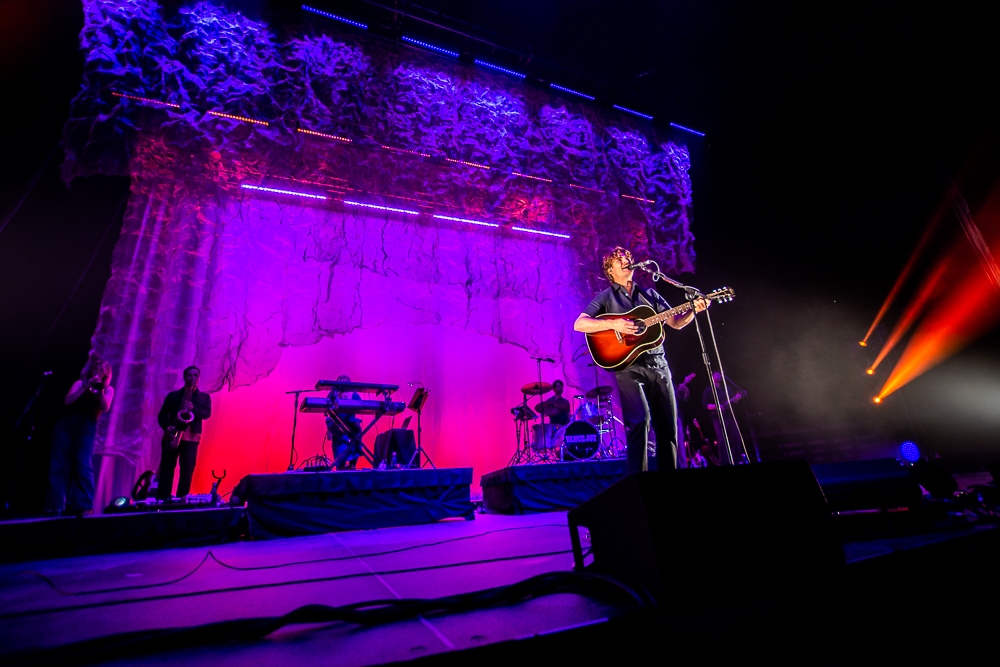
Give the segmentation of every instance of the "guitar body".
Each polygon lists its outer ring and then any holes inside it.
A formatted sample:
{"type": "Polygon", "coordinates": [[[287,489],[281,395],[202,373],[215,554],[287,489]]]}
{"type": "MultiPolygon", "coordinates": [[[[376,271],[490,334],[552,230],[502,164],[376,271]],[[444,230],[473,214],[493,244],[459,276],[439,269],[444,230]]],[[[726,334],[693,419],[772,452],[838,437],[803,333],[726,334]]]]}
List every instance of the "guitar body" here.
{"type": "MultiPolygon", "coordinates": [[[[624,335],[612,330],[586,334],[587,345],[595,363],[606,370],[615,372],[623,370],[629,366],[643,353],[662,344],[664,337],[663,323],[657,323],[648,327],[642,333],[635,335],[624,335]]],[[[618,319],[641,320],[655,316],[656,312],[650,306],[641,305],[625,313],[600,315],[596,318],[601,320],[618,319]]]]}

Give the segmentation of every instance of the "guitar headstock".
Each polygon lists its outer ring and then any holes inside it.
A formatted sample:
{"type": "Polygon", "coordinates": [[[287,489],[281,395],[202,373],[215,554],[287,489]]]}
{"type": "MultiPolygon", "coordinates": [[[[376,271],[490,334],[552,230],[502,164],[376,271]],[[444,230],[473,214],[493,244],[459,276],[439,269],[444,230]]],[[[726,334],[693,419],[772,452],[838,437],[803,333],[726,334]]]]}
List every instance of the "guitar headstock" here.
{"type": "Polygon", "coordinates": [[[735,293],[733,289],[729,287],[722,287],[705,296],[707,298],[718,303],[723,303],[732,301],[735,297],[735,293]]]}

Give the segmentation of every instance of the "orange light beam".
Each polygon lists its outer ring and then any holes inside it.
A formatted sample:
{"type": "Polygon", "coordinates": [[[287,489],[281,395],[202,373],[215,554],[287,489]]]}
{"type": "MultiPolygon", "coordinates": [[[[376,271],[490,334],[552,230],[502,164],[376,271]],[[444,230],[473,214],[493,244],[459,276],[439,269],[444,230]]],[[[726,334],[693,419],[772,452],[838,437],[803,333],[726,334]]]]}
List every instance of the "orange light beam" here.
{"type": "Polygon", "coordinates": [[[869,329],[860,343],[865,348],[870,337],[887,312],[905,283],[943,217],[947,207],[947,197],[938,209],[903,269],[882,305],[869,329]]]}

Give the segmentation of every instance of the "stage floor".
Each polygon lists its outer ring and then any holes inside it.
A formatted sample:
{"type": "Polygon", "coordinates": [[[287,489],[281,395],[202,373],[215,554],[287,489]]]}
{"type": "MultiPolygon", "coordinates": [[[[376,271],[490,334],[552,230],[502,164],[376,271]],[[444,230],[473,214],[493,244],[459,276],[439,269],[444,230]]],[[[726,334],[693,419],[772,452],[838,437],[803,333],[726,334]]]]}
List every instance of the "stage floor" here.
{"type": "MultiPolygon", "coordinates": [[[[188,626],[231,619],[280,615],[306,604],[336,605],[397,597],[438,597],[513,583],[541,573],[572,569],[572,559],[565,512],[519,516],[478,514],[475,521],[456,519],[433,524],[149,552],[77,557],[0,566],[0,638],[3,653],[58,645],[125,631],[188,626]],[[194,570],[209,551],[225,564],[245,568],[333,558],[340,560],[247,571],[228,569],[209,559],[192,575],[176,583],[164,585],[194,570]],[[379,556],[365,554],[405,548],[410,550],[379,556]],[[65,595],[56,591],[38,575],[49,578],[65,595]]],[[[545,633],[606,619],[620,611],[577,595],[558,594],[508,607],[367,628],[341,623],[289,627],[254,645],[232,645],[181,651],[122,661],[131,665],[217,665],[223,656],[226,664],[293,664],[299,667],[315,664],[370,665],[545,633]]]]}

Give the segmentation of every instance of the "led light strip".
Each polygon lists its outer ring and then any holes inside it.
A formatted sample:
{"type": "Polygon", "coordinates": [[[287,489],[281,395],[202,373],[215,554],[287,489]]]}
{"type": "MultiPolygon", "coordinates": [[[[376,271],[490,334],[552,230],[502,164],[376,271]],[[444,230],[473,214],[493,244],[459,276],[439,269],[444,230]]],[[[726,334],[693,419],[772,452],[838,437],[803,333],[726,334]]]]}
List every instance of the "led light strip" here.
{"type": "Polygon", "coordinates": [[[449,162],[455,163],[482,169],[489,170],[491,167],[484,165],[480,164],[446,157],[445,160],[449,162]]]}
{"type": "Polygon", "coordinates": [[[214,116],[236,120],[265,126],[269,126],[268,122],[258,120],[229,114],[213,111],[208,111],[207,113],[214,116]]]}
{"type": "Polygon", "coordinates": [[[617,105],[613,105],[613,108],[636,116],[641,117],[648,120],[652,120],[653,116],[640,112],[617,105]]]}
{"type": "Polygon", "coordinates": [[[625,194],[620,194],[621,197],[630,199],[647,203],[655,203],[655,200],[648,199],[640,197],[633,196],[625,194]]]}
{"type": "Polygon", "coordinates": [[[438,219],[466,223],[476,225],[496,228],[500,226],[499,224],[479,221],[450,216],[436,214],[431,217],[438,219]]]}
{"type": "Polygon", "coordinates": [[[296,196],[313,199],[324,200],[329,198],[325,196],[286,190],[245,184],[241,184],[241,188],[249,190],[296,196]]]}
{"type": "Polygon", "coordinates": [[[593,101],[596,97],[580,92],[558,85],[554,83],[550,83],[550,88],[558,90],[583,98],[593,101]]]}
{"type": "Polygon", "coordinates": [[[549,183],[553,183],[552,179],[550,179],[529,175],[518,172],[512,172],[512,175],[516,176],[544,182],[549,183]]]}
{"type": "Polygon", "coordinates": [[[671,122],[669,124],[670,126],[693,134],[704,137],[705,133],[671,122]]]}
{"type": "Polygon", "coordinates": [[[368,26],[366,24],[354,21],[305,5],[301,5],[301,9],[305,11],[338,21],[367,30],[368,26]]]}
{"type": "Polygon", "coordinates": [[[424,157],[433,157],[429,154],[423,153],[418,151],[393,147],[385,145],[381,145],[380,147],[386,150],[408,154],[424,157]]]}
{"type": "Polygon", "coordinates": [[[482,60],[477,59],[473,62],[477,65],[488,68],[522,79],[526,78],[526,75],[482,60]]]}
{"type": "Polygon", "coordinates": [[[558,233],[532,229],[515,226],[512,226],[511,229],[513,230],[542,235],[567,239],[572,238],[568,235],[558,233]]]}
{"type": "Polygon", "coordinates": [[[309,135],[316,136],[333,140],[341,141],[342,142],[351,143],[352,139],[344,137],[322,133],[306,129],[298,128],[297,132],[309,135]]]}
{"type": "Polygon", "coordinates": [[[124,98],[136,101],[145,102],[162,106],[180,109],[180,105],[150,99],[116,92],[111,92],[112,95],[120,98],[124,98]]]}
{"type": "Polygon", "coordinates": [[[605,194],[607,193],[603,190],[578,185],[574,184],[569,184],[569,186],[573,188],[585,190],[597,193],[605,194]]]}
{"type": "Polygon", "coordinates": [[[460,54],[456,52],[429,44],[406,36],[405,35],[401,37],[402,41],[428,49],[454,58],[458,58],[460,54]]]}
{"type": "Polygon", "coordinates": [[[368,208],[390,212],[394,212],[412,215],[419,215],[420,212],[403,209],[359,202],[347,200],[344,200],[344,204],[368,208]]]}

